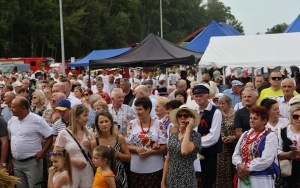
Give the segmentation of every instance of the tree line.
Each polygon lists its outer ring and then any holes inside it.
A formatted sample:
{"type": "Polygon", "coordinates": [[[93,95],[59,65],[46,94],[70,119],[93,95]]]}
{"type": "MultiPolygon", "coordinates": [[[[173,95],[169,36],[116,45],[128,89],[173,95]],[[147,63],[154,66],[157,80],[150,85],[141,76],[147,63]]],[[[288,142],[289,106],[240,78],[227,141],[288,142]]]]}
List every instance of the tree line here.
{"type": "MultiPolygon", "coordinates": [[[[65,55],[67,60],[73,56],[77,58],[83,57],[91,51],[95,49],[103,49],[120,48],[133,43],[137,43],[144,39],[150,32],[160,36],[160,0],[62,0],[64,27],[65,55]]],[[[0,0],[0,57],[52,57],[58,61],[61,61],[60,23],[59,0],[0,0]]],[[[200,0],[162,0],[163,12],[163,33],[164,39],[176,43],[180,40],[203,26],[207,26],[213,19],[219,22],[224,22],[229,24],[241,32],[243,32],[243,25],[231,13],[230,8],[218,0],[208,0],[205,4],[200,0]]]]}

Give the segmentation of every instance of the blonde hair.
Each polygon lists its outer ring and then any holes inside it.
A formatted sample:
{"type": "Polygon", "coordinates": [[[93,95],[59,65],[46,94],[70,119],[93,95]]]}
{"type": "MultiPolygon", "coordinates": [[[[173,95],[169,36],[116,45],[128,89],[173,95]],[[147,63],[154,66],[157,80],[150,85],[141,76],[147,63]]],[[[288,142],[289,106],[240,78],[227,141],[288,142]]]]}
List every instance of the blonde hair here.
{"type": "MultiPolygon", "coordinates": [[[[77,105],[76,105],[71,108],[69,121],[71,126],[69,128],[72,132],[76,139],[77,135],[77,131],[78,133],[77,126],[75,126],[79,123],[77,121],[77,117],[78,117],[82,114],[87,112],[88,114],[89,110],[85,105],[81,104],[77,105]]],[[[86,135],[87,137],[88,135],[89,134],[87,129],[86,126],[83,126],[83,130],[86,135]]]]}
{"type": "Polygon", "coordinates": [[[169,100],[165,97],[157,97],[156,102],[156,104],[159,104],[165,108],[166,108],[166,105],[169,100]]]}
{"type": "Polygon", "coordinates": [[[96,106],[100,106],[103,110],[108,110],[108,106],[106,102],[104,101],[99,100],[95,102],[92,107],[95,108],[96,106]]]}
{"type": "Polygon", "coordinates": [[[292,116],[294,112],[299,111],[300,111],[300,105],[299,104],[291,106],[290,111],[290,120],[292,120],[292,116]]]}
{"type": "Polygon", "coordinates": [[[46,99],[44,93],[38,90],[36,90],[32,95],[32,96],[36,96],[39,100],[42,105],[45,105],[46,103],[46,99]]]}

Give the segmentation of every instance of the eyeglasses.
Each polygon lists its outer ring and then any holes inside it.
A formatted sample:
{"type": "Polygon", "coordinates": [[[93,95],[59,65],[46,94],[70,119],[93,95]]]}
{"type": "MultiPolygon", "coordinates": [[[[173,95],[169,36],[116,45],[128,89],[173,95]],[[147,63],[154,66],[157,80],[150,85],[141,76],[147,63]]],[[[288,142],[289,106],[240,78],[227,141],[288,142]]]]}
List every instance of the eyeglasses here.
{"type": "Polygon", "coordinates": [[[88,93],[84,93],[83,96],[89,96],[89,94],[88,93]]]}
{"type": "Polygon", "coordinates": [[[64,157],[66,152],[65,148],[63,151],[55,151],[49,152],[50,157],[51,156],[55,156],[60,155],[64,157]]]}
{"type": "Polygon", "coordinates": [[[300,115],[294,114],[296,115],[292,115],[293,120],[299,120],[300,116],[300,115]]]}
{"type": "Polygon", "coordinates": [[[271,77],[271,79],[275,81],[276,80],[282,80],[282,77],[271,77]]]}
{"type": "Polygon", "coordinates": [[[191,117],[193,117],[193,115],[189,114],[177,114],[176,117],[179,118],[186,118],[184,119],[191,117]]]}

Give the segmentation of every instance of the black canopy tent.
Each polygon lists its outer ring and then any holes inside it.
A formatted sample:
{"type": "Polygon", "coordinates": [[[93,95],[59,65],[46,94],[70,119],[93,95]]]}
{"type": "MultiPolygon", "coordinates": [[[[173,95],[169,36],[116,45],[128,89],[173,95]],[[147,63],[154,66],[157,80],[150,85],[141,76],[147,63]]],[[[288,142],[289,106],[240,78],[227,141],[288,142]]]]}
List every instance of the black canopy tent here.
{"type": "Polygon", "coordinates": [[[125,67],[153,67],[157,66],[162,67],[169,67],[175,65],[192,65],[197,64],[203,54],[196,52],[183,48],[150,33],[142,42],[132,49],[118,56],[106,59],[98,60],[89,60],[89,66],[90,70],[93,70],[102,68],[125,67]]]}

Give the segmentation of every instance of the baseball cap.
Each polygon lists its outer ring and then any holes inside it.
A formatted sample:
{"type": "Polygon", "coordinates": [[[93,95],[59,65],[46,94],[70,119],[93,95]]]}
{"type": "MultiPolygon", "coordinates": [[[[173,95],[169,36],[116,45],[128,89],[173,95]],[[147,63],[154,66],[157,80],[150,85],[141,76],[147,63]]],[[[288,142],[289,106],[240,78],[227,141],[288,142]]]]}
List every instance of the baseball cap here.
{"type": "Polygon", "coordinates": [[[206,86],[199,84],[201,85],[195,85],[192,91],[193,94],[209,94],[210,92],[209,88],[206,87],[206,86]]]}
{"type": "Polygon", "coordinates": [[[57,103],[57,107],[55,109],[60,111],[64,111],[71,108],[71,104],[69,100],[65,99],[60,99],[57,103]]]}
{"type": "Polygon", "coordinates": [[[243,83],[237,80],[233,80],[231,83],[232,86],[242,86],[243,84],[243,83]]]}

